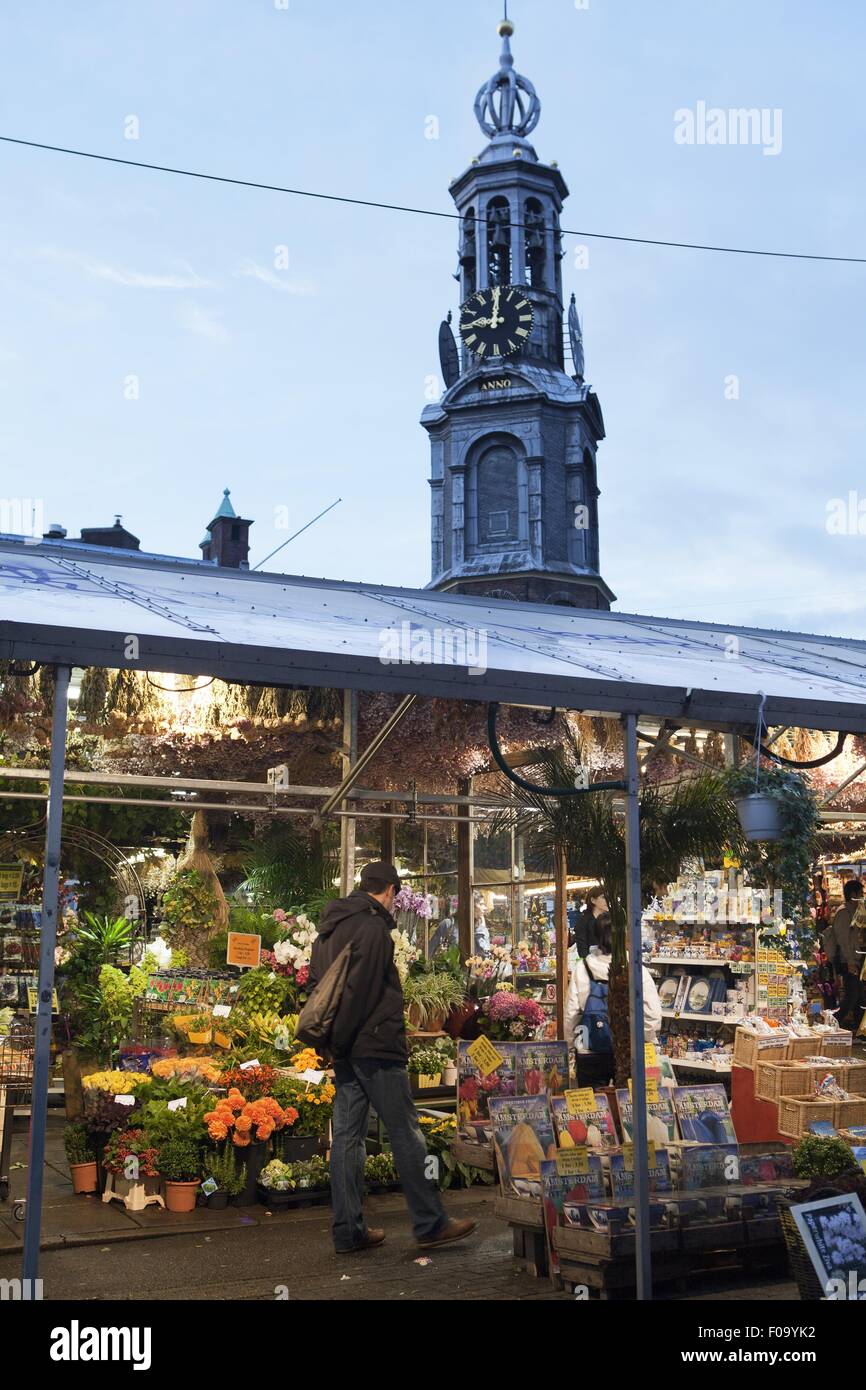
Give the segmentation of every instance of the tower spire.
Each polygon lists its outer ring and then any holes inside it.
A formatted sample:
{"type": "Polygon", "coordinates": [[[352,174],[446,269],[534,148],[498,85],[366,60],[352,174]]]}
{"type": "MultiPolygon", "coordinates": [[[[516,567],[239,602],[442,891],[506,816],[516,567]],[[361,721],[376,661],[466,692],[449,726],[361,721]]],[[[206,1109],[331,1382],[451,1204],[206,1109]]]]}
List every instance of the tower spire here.
{"type": "Polygon", "coordinates": [[[497,25],[497,31],[503,41],[499,69],[478,91],[474,108],[476,117],[483,132],[492,139],[499,135],[526,136],[534,130],[540,118],[541,104],[532,82],[514,70],[514,60],[510,46],[510,39],[514,32],[514,25],[508,17],[506,0],[503,20],[497,25]]]}

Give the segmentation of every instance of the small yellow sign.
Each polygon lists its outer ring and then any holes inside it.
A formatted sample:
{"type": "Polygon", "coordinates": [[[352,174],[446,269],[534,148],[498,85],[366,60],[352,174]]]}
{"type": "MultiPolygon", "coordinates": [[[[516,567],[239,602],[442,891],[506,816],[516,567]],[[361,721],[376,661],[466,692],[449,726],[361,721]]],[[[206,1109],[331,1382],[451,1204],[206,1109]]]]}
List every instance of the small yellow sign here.
{"type": "MultiPolygon", "coordinates": [[[[660,1098],[659,1089],[659,1081],[655,1078],[645,1077],[646,1096],[647,1104],[659,1102],[660,1098]]],[[[628,1085],[630,1097],[633,1095],[632,1088],[632,1081],[629,1077],[628,1085]]]]}
{"type": "Polygon", "coordinates": [[[645,1043],[645,1066],[648,1068],[654,1068],[658,1066],[657,1050],[654,1043],[645,1043]]]}
{"type": "Polygon", "coordinates": [[[572,1116],[578,1116],[590,1112],[595,1112],[598,1108],[595,1094],[591,1086],[572,1090],[566,1090],[564,1094],[567,1106],[567,1113],[572,1116]]]}
{"type": "MultiPolygon", "coordinates": [[[[38,1006],[39,996],[37,988],[28,987],[27,991],[29,1012],[33,1014],[38,1013],[38,1006]]],[[[52,992],[52,1013],[59,1013],[59,1003],[57,991],[55,988],[52,992]]]]}
{"type": "Polygon", "coordinates": [[[482,1077],[486,1077],[503,1064],[504,1058],[498,1051],[490,1040],[486,1036],[481,1036],[467,1048],[467,1054],[482,1077]]]}
{"type": "Polygon", "coordinates": [[[24,872],[24,866],[21,862],[0,864],[0,899],[17,900],[20,895],[24,872]]]}
{"type": "MultiPolygon", "coordinates": [[[[625,1168],[630,1171],[634,1170],[634,1143],[624,1143],[622,1147],[625,1168]]],[[[655,1168],[656,1164],[656,1147],[654,1141],[648,1141],[647,1147],[648,1165],[649,1170],[655,1168]]]]}
{"type": "Polygon", "coordinates": [[[577,1146],[571,1148],[558,1150],[556,1154],[557,1172],[566,1175],[586,1175],[589,1171],[589,1152],[586,1146],[577,1146]]]}
{"type": "Polygon", "coordinates": [[[259,966],[261,953],[261,936],[256,934],[229,932],[227,948],[227,964],[240,967],[255,968],[259,966]]]}

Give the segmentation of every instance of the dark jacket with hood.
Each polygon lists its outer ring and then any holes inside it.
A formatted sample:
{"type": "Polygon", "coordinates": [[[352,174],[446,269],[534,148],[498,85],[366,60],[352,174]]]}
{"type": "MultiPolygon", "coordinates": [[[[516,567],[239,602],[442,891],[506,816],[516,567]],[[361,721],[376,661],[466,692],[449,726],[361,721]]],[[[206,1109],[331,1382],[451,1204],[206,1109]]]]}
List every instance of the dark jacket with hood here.
{"type": "Polygon", "coordinates": [[[364,891],[356,890],[345,899],[330,901],[325,908],[318,927],[319,935],[312,948],[308,988],[312,989],[344,947],[351,942],[353,947],[348,976],[332,1032],[332,1052],[336,1059],[367,1058],[407,1064],[408,1052],[404,1021],[404,999],[399,975],[394,960],[394,944],[390,934],[396,925],[390,913],[376,900],[364,891]]]}

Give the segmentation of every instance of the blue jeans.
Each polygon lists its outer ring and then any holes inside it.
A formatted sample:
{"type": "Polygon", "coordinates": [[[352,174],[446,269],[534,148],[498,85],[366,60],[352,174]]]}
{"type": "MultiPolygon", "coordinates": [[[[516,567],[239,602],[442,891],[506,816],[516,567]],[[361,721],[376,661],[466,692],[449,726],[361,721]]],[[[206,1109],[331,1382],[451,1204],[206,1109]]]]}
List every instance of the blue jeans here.
{"type": "Polygon", "coordinates": [[[395,1164],[410,1212],[415,1239],[422,1240],[440,1232],[447,1220],[437,1185],[425,1175],[427,1147],[421,1132],[405,1066],[362,1057],[352,1062],[340,1061],[335,1064],[335,1092],[330,1163],[333,1241],[337,1251],[348,1251],[362,1244],[368,1231],[363,1213],[365,1142],[372,1105],[387,1131],[395,1164]]]}

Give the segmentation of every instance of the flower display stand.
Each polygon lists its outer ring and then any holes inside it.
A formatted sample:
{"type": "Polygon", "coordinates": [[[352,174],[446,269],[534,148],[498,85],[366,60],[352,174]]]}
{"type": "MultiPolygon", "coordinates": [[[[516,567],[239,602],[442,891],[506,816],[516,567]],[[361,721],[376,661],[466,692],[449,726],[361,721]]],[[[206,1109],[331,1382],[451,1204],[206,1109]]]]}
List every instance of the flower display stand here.
{"type": "Polygon", "coordinates": [[[136,1181],[129,1180],[109,1172],[107,1176],[105,1189],[102,1195],[103,1202],[118,1200],[123,1202],[127,1211],[142,1211],[149,1205],[154,1204],[164,1208],[164,1200],[159,1190],[159,1178],[152,1178],[136,1181]]]}

